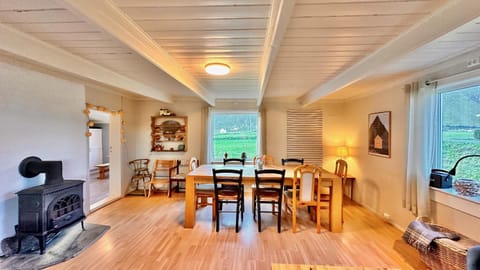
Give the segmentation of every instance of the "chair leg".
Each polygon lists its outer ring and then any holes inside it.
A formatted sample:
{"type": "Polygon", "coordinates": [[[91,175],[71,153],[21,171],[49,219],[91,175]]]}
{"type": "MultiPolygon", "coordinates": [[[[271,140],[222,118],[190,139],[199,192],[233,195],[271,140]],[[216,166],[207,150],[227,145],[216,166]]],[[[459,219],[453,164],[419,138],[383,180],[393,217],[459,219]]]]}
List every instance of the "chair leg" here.
{"type": "Polygon", "coordinates": [[[257,198],[253,197],[252,202],[252,206],[253,218],[255,222],[257,218],[256,217],[256,199],[257,198]]]}
{"type": "Polygon", "coordinates": [[[256,188],[252,188],[252,211],[254,215],[254,221],[255,219],[255,198],[256,188]]]}
{"type": "Polygon", "coordinates": [[[169,184],[167,194],[170,199],[171,196],[172,182],[172,180],[169,180],[169,184]]]}
{"type": "Polygon", "coordinates": [[[241,203],[241,201],[237,201],[236,210],[236,220],[235,229],[237,234],[239,230],[238,222],[239,224],[239,218],[241,203]]]}
{"type": "Polygon", "coordinates": [[[257,224],[258,222],[258,232],[261,232],[261,208],[260,199],[258,195],[256,198],[257,204],[256,202],[257,209],[258,219],[257,224]]]}
{"type": "Polygon", "coordinates": [[[148,196],[149,198],[151,196],[151,192],[153,187],[153,184],[150,183],[149,187],[148,196]]]}
{"type": "MultiPolygon", "coordinates": [[[[281,215],[282,211],[282,203],[281,198],[279,198],[278,205],[278,209],[277,216],[278,214],[277,225],[277,230],[279,234],[281,231],[281,221],[282,213],[281,215]]],[[[274,207],[274,204],[271,205],[274,207]]]]}
{"type": "Polygon", "coordinates": [[[212,197],[212,220],[215,220],[217,213],[217,209],[216,202],[214,197],[212,197]]]}
{"type": "Polygon", "coordinates": [[[296,231],[296,214],[297,208],[296,210],[296,205],[294,204],[291,210],[292,210],[292,232],[295,233],[296,231]]]}
{"type": "Polygon", "coordinates": [[[317,227],[316,225],[317,231],[317,233],[320,233],[321,228],[320,219],[320,206],[321,205],[317,204],[316,209],[316,219],[317,227]]]}
{"type": "Polygon", "coordinates": [[[216,220],[215,224],[216,228],[216,232],[219,232],[219,212],[218,208],[219,210],[219,205],[216,205],[215,210],[216,211],[215,216],[215,220],[216,220]]]}

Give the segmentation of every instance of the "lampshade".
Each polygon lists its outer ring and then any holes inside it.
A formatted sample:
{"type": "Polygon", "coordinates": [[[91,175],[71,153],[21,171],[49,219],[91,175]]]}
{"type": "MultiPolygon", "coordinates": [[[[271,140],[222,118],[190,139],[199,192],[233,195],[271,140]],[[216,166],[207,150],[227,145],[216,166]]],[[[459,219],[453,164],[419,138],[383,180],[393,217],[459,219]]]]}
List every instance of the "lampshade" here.
{"type": "Polygon", "coordinates": [[[208,74],[215,75],[225,75],[229,73],[230,72],[230,68],[228,65],[221,63],[210,63],[206,65],[205,66],[205,70],[208,74]]]}
{"type": "Polygon", "coordinates": [[[341,157],[342,158],[344,158],[348,156],[348,148],[345,146],[339,146],[337,149],[337,155],[341,157]]]}

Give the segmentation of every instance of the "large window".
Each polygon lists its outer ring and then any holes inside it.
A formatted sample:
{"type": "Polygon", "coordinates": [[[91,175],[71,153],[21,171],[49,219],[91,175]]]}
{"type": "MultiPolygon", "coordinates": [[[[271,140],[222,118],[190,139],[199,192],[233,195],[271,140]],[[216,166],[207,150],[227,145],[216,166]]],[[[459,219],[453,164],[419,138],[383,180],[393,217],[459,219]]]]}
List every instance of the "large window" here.
{"type": "MultiPolygon", "coordinates": [[[[463,156],[473,154],[480,154],[480,86],[471,87],[440,93],[441,139],[441,156],[439,162],[442,168],[449,170],[454,166],[456,161],[463,156]]],[[[480,180],[480,158],[475,157],[465,159],[460,162],[456,170],[456,174],[455,178],[463,178],[480,180]]]]}
{"type": "Polygon", "coordinates": [[[240,113],[222,112],[213,112],[212,131],[213,135],[211,144],[212,148],[212,157],[214,161],[219,161],[224,159],[224,153],[228,153],[228,157],[233,158],[240,158],[243,152],[247,154],[247,159],[251,160],[257,153],[259,143],[258,128],[258,112],[244,112],[240,113]]]}

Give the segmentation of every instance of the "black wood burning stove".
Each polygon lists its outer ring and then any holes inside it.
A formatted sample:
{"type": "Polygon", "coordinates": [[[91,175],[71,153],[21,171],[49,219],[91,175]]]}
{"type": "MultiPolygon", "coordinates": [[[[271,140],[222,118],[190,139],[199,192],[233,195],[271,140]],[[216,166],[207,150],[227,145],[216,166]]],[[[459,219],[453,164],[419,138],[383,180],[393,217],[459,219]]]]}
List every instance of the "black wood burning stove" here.
{"type": "Polygon", "coordinates": [[[39,240],[40,253],[43,254],[46,246],[46,239],[49,234],[58,232],[71,225],[81,222],[83,231],[84,227],[83,221],[85,217],[83,210],[83,180],[64,180],[62,174],[62,161],[43,161],[37,157],[27,157],[19,164],[19,171],[22,176],[30,178],[35,176],[41,173],[45,173],[45,184],[22,190],[17,193],[19,201],[19,223],[15,228],[18,241],[18,252],[20,251],[22,239],[29,235],[34,236],[39,240]]]}

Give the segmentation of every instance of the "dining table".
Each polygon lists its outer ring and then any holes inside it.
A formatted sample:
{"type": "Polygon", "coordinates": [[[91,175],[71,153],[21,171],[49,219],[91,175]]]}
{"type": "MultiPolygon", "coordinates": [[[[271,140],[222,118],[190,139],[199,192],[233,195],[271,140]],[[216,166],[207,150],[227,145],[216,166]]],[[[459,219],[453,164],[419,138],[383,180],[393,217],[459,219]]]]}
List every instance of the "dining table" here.
{"type": "MultiPolygon", "coordinates": [[[[195,188],[195,184],[204,184],[206,183],[213,184],[213,173],[212,169],[243,169],[243,174],[242,183],[247,184],[255,184],[255,172],[256,166],[252,165],[237,165],[229,164],[225,165],[221,164],[204,164],[189,172],[186,177],[185,206],[185,219],[184,228],[191,228],[195,227],[196,217],[195,188]]],[[[321,176],[320,175],[322,181],[331,181],[331,209],[329,216],[330,228],[331,232],[342,232],[342,202],[343,196],[342,179],[337,175],[326,170],[322,169],[321,176]]],[[[296,166],[268,165],[270,166],[264,166],[264,169],[285,169],[285,185],[292,185],[294,177],[294,170],[296,166]]]]}

